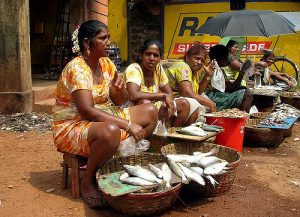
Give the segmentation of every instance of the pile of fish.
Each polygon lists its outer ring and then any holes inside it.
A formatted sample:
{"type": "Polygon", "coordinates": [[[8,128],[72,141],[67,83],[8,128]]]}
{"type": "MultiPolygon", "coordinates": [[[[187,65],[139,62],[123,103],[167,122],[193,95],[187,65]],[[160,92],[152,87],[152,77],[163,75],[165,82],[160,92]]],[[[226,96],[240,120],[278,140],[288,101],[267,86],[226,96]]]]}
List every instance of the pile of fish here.
{"type": "Polygon", "coordinates": [[[225,109],[221,111],[211,113],[207,114],[206,115],[206,116],[219,117],[225,117],[238,118],[247,117],[248,115],[249,114],[236,108],[232,108],[234,109],[225,109]]]}
{"type": "Polygon", "coordinates": [[[194,152],[193,155],[179,154],[170,154],[166,155],[166,162],[162,164],[161,168],[148,163],[149,169],[144,168],[138,165],[130,166],[132,165],[124,165],[125,171],[127,171],[120,175],[120,181],[127,184],[134,185],[143,186],[154,185],[158,185],[163,187],[159,189],[167,189],[171,187],[174,179],[173,175],[175,174],[178,181],[178,176],[181,183],[188,184],[192,180],[199,184],[203,186],[206,184],[204,180],[208,180],[214,187],[217,183],[212,176],[226,172],[227,168],[228,162],[213,155],[215,155],[219,150],[217,146],[210,151],[206,153],[198,152],[194,152]]]}
{"type": "Polygon", "coordinates": [[[274,112],[273,112],[260,122],[260,124],[265,125],[272,126],[276,126],[287,123],[283,120],[289,117],[295,118],[299,118],[300,116],[300,111],[292,106],[287,104],[279,104],[275,106],[274,112]]]}

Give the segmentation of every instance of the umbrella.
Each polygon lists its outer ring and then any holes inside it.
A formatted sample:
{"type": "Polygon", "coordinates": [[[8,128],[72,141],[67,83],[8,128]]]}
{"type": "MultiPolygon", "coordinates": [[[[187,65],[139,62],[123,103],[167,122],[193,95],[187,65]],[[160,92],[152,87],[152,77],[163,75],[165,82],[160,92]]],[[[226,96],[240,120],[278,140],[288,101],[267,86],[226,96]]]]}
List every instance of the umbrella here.
{"type": "Polygon", "coordinates": [[[207,20],[199,29],[199,33],[203,34],[207,34],[214,35],[221,37],[232,36],[261,36],[268,37],[278,35],[286,34],[295,33],[295,26],[291,22],[281,15],[273,11],[267,10],[241,10],[235,11],[222,13],[218,15],[207,20]]]}

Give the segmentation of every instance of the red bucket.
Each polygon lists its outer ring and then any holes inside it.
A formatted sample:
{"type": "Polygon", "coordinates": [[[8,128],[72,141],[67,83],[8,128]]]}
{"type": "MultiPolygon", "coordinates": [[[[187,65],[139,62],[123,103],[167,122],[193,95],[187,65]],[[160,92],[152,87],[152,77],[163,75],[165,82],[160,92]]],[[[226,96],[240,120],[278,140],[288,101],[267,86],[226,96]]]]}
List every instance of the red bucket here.
{"type": "Polygon", "coordinates": [[[238,118],[222,117],[215,117],[207,116],[206,119],[207,124],[210,124],[219,126],[223,127],[224,131],[224,132],[218,134],[217,133],[215,142],[218,144],[232,148],[240,152],[242,151],[242,150],[244,135],[245,121],[249,118],[247,117],[238,118]]]}

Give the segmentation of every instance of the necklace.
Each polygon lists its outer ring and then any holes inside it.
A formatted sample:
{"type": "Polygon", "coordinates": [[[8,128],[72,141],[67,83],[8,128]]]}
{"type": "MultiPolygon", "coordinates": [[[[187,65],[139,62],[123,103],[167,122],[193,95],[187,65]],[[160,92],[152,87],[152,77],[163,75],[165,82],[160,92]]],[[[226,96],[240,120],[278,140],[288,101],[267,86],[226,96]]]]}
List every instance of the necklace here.
{"type": "Polygon", "coordinates": [[[93,71],[91,70],[93,78],[95,84],[101,84],[103,75],[100,67],[100,63],[98,63],[97,68],[93,71]]]}

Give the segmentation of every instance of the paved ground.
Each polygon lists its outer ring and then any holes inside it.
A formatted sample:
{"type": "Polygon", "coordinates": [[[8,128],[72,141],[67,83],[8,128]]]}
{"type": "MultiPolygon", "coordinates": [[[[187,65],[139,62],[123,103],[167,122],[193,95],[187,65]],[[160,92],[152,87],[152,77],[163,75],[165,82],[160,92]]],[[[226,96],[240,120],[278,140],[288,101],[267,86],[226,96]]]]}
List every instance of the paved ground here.
{"type": "MultiPolygon", "coordinates": [[[[280,147],[275,149],[255,148],[244,148],[242,161],[239,167],[235,183],[228,194],[219,197],[204,199],[183,197],[189,209],[179,201],[165,213],[160,215],[164,217],[170,216],[174,217],[185,216],[193,217],[206,216],[218,216],[227,217],[238,216],[249,217],[256,216],[293,217],[300,216],[300,159],[300,141],[293,141],[295,137],[300,137],[300,125],[299,121],[293,130],[293,136],[285,140],[280,147]]],[[[52,136],[50,132],[28,132],[24,133],[0,131],[0,208],[0,216],[16,217],[33,216],[86,216],[90,217],[107,216],[123,216],[110,209],[100,210],[89,209],[80,199],[74,200],[71,196],[70,190],[60,190],[62,169],[60,166],[61,154],[57,152],[52,143],[52,136]]]]}

